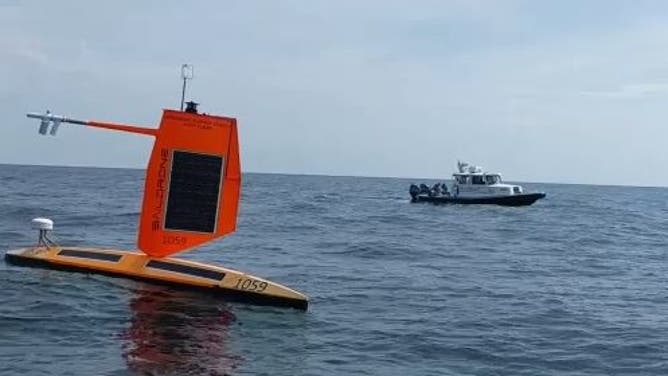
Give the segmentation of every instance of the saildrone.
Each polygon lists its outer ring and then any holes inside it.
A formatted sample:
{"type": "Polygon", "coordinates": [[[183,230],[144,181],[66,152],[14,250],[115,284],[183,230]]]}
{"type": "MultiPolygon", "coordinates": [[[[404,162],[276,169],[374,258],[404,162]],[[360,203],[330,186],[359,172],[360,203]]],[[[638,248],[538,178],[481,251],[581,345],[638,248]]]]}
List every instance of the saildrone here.
{"type": "Polygon", "coordinates": [[[282,285],[228,268],[169,257],[215,240],[235,231],[239,202],[241,179],[237,122],[234,118],[197,113],[197,103],[189,102],[185,110],[164,110],[158,129],[106,122],[79,120],[52,114],[48,110],[45,114],[29,113],[28,117],[40,120],[39,134],[55,136],[61,124],[66,123],[133,133],[153,137],[155,140],[147,167],[137,241],[138,252],[112,249],[60,246],[50,240],[49,234],[53,229],[53,222],[46,218],[35,218],[32,225],[39,230],[38,246],[7,251],[5,257],[8,263],[104,274],[204,290],[222,295],[234,300],[242,300],[256,303],[307,309],[308,299],[305,295],[282,285]]]}

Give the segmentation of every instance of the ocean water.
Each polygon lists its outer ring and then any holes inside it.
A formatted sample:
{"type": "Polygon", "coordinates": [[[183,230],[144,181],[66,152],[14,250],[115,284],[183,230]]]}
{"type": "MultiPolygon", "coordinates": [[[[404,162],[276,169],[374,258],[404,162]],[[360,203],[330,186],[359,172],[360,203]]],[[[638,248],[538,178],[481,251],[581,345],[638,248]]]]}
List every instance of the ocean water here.
{"type": "MultiPolygon", "coordinates": [[[[235,268],[293,287],[311,296],[310,311],[254,306],[119,278],[19,267],[0,262],[0,375],[569,375],[668,375],[668,189],[525,183],[526,188],[548,192],[547,198],[530,207],[442,206],[408,203],[408,179],[245,174],[237,233],[182,256],[235,268]]],[[[142,170],[12,166],[0,165],[0,250],[34,244],[37,235],[29,227],[29,219],[44,215],[54,220],[59,244],[133,248],[143,180],[142,170]]]]}

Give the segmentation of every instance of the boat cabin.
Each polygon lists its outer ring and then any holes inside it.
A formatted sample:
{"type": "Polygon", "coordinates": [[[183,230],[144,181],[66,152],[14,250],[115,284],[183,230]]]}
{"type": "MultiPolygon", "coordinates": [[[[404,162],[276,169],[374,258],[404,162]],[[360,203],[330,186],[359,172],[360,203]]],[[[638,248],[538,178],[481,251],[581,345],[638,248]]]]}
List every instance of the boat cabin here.
{"type": "Polygon", "coordinates": [[[502,179],[500,174],[470,174],[454,173],[453,176],[454,180],[459,184],[489,185],[493,185],[502,183],[502,179]]]}
{"type": "Polygon", "coordinates": [[[501,175],[497,173],[490,173],[484,172],[479,166],[470,166],[466,164],[459,164],[459,172],[453,174],[452,194],[456,196],[490,196],[509,195],[522,194],[523,190],[521,186],[515,185],[503,184],[501,175]]]}

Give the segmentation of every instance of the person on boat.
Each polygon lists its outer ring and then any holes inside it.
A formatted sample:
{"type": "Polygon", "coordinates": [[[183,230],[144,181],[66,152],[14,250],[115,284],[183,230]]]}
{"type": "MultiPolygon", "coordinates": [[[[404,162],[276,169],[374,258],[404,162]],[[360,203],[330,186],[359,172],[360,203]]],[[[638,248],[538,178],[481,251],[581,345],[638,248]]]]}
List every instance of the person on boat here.
{"type": "Polygon", "coordinates": [[[440,196],[441,194],[440,184],[438,183],[437,183],[430,189],[430,193],[429,195],[433,197],[436,196],[440,196]]]}
{"type": "Polygon", "coordinates": [[[444,183],[441,184],[442,194],[445,195],[449,196],[450,194],[448,190],[447,185],[444,183]]]}

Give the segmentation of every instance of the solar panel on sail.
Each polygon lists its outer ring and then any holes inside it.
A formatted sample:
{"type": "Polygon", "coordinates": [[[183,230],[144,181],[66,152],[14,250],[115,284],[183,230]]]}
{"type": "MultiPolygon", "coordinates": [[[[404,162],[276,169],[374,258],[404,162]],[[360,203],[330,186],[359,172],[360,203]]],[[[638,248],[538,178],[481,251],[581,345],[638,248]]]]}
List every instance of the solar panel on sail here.
{"type": "Polygon", "coordinates": [[[168,188],[168,194],[164,226],[166,230],[175,230],[208,233],[215,232],[218,209],[218,204],[221,187],[221,181],[223,158],[219,156],[182,151],[173,151],[171,170],[168,188]]]}

